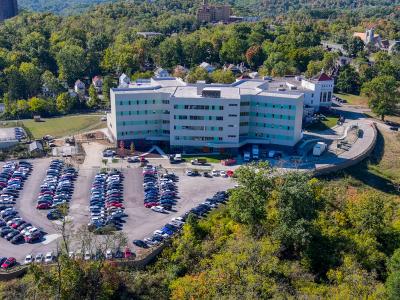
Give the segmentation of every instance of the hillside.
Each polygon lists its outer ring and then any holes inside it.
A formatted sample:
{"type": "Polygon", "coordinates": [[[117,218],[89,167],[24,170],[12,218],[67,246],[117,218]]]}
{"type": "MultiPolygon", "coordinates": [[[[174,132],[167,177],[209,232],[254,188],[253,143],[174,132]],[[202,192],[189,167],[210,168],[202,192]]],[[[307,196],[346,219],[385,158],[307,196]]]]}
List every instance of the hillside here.
{"type": "MultiPolygon", "coordinates": [[[[338,9],[345,9],[382,8],[400,5],[400,0],[362,0],[358,1],[352,0],[342,0],[344,1],[328,0],[324,1],[320,0],[292,0],[288,1],[276,0],[231,0],[229,1],[219,0],[210,2],[224,3],[228,2],[234,7],[235,13],[249,15],[271,16],[288,12],[295,12],[299,10],[312,10],[329,9],[333,10],[338,9]]],[[[94,5],[111,2],[117,2],[120,0],[72,0],[68,1],[56,0],[19,0],[20,7],[29,10],[39,12],[51,12],[64,15],[71,14],[76,14],[85,10],[94,5]]],[[[202,1],[194,1],[180,0],[181,6],[189,9],[198,5],[202,1]]],[[[143,1],[128,1],[130,2],[143,3],[143,1]]],[[[154,0],[153,2],[162,2],[164,1],[154,0]]]]}

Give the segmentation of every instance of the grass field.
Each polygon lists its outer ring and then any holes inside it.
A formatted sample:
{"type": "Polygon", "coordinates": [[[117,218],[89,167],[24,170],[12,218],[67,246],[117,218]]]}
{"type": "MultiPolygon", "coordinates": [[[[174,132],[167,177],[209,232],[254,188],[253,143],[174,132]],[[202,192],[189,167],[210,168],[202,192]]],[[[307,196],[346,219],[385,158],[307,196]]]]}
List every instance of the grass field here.
{"type": "Polygon", "coordinates": [[[364,106],[367,107],[368,105],[368,98],[361,96],[351,94],[347,94],[337,93],[334,95],[336,96],[347,101],[347,104],[354,105],[364,106]]]}
{"type": "Polygon", "coordinates": [[[368,165],[368,168],[373,174],[381,176],[391,181],[400,182],[400,133],[396,132],[391,132],[381,131],[378,140],[377,145],[372,157],[371,161],[368,165]]]}
{"type": "MultiPolygon", "coordinates": [[[[42,122],[36,122],[32,119],[33,120],[20,120],[31,133],[34,138],[41,138],[45,135],[50,135],[54,137],[62,137],[67,136],[81,132],[86,131],[102,128],[106,126],[106,123],[100,121],[101,116],[97,115],[75,115],[71,116],[67,116],[54,118],[42,119],[42,122]]],[[[7,122],[10,123],[15,123],[13,122],[7,122]]]]}
{"type": "Polygon", "coordinates": [[[334,127],[337,123],[338,117],[334,116],[326,116],[326,118],[320,122],[307,126],[306,129],[310,131],[321,131],[334,127]]]}
{"type": "Polygon", "coordinates": [[[228,158],[228,156],[224,155],[204,155],[200,156],[183,156],[183,160],[184,158],[186,162],[189,162],[194,159],[206,159],[208,163],[218,163],[222,160],[228,158]]]}

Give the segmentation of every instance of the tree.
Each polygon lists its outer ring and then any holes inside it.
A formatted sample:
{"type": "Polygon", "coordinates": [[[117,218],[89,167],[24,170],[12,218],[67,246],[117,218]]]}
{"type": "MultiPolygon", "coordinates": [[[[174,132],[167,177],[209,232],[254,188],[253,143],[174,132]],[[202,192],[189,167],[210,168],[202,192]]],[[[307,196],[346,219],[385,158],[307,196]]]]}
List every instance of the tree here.
{"type": "Polygon", "coordinates": [[[323,62],[321,61],[310,61],[307,66],[307,70],[305,73],[306,77],[311,78],[319,73],[320,73],[323,68],[323,62]]]}
{"type": "Polygon", "coordinates": [[[59,75],[60,79],[67,81],[71,86],[78,78],[82,77],[87,66],[86,61],[85,50],[79,46],[70,44],[65,44],[56,55],[57,64],[59,69],[59,75]]]}
{"type": "Polygon", "coordinates": [[[113,86],[113,81],[111,77],[109,76],[105,76],[103,79],[102,89],[102,93],[104,105],[105,107],[109,107],[110,105],[110,90],[113,86]]]}
{"type": "Polygon", "coordinates": [[[232,71],[228,70],[227,71],[221,70],[216,70],[209,75],[214,83],[218,83],[229,84],[234,82],[235,81],[235,77],[232,71]]]}
{"type": "Polygon", "coordinates": [[[358,72],[351,66],[347,65],[340,69],[338,78],[336,86],[337,90],[343,93],[348,93],[355,94],[359,93],[360,87],[360,80],[358,72]]]}
{"type": "Polygon", "coordinates": [[[208,83],[210,83],[210,77],[208,73],[205,69],[201,67],[197,67],[197,68],[191,70],[186,78],[187,82],[191,83],[195,83],[198,81],[203,80],[207,82],[208,83]]]}
{"type": "Polygon", "coordinates": [[[344,49],[349,53],[347,54],[351,57],[356,57],[358,53],[364,50],[365,45],[363,41],[360,38],[356,37],[352,37],[351,39],[350,37],[344,45],[344,49]]]}
{"type": "Polygon", "coordinates": [[[132,45],[125,43],[118,43],[106,49],[104,55],[103,59],[101,63],[101,67],[106,71],[111,72],[118,74],[124,73],[129,74],[133,73],[139,69],[139,63],[138,58],[133,49],[132,45]]]}
{"type": "Polygon", "coordinates": [[[4,75],[6,80],[8,97],[10,101],[16,100],[19,99],[26,99],[27,97],[27,93],[26,82],[24,77],[16,66],[12,65],[4,70],[4,75]]]}
{"type": "Polygon", "coordinates": [[[65,93],[62,93],[57,96],[56,103],[57,110],[61,112],[62,113],[69,113],[72,109],[74,107],[75,103],[74,99],[70,96],[68,92],[63,92],[65,93]]]}
{"type": "Polygon", "coordinates": [[[261,46],[257,45],[253,45],[247,50],[245,56],[246,56],[246,60],[249,66],[253,68],[257,68],[258,67],[262,64],[265,59],[265,55],[261,46]]]}
{"type": "Polygon", "coordinates": [[[89,88],[89,94],[88,107],[93,108],[98,108],[100,103],[96,89],[92,83],[89,88]]]}
{"type": "Polygon", "coordinates": [[[246,50],[246,42],[240,39],[235,37],[232,37],[222,44],[222,47],[220,51],[220,57],[222,62],[227,63],[239,63],[243,61],[244,59],[244,53],[246,50]]]}
{"type": "Polygon", "coordinates": [[[34,97],[30,99],[29,99],[28,103],[29,107],[29,109],[32,113],[36,113],[41,114],[48,115],[50,110],[47,101],[43,99],[35,97],[34,97]]]}
{"type": "Polygon", "coordinates": [[[396,300],[400,299],[400,248],[395,250],[395,251],[391,257],[388,262],[388,271],[389,275],[387,278],[386,283],[386,287],[388,295],[390,300],[396,300]]]}
{"type": "Polygon", "coordinates": [[[362,93],[368,97],[369,101],[368,103],[373,112],[380,116],[383,121],[386,116],[394,113],[396,106],[400,100],[399,84],[394,77],[390,76],[379,76],[364,84],[362,88],[362,93]]]}
{"type": "Polygon", "coordinates": [[[19,71],[26,85],[28,98],[29,97],[31,97],[37,94],[40,90],[40,81],[41,73],[38,67],[37,67],[32,63],[23,62],[19,67],[19,71]]]}
{"type": "Polygon", "coordinates": [[[45,93],[54,97],[55,97],[64,90],[64,89],[60,82],[54,75],[51,71],[47,70],[42,74],[41,79],[42,85],[45,90],[45,93]]]}
{"type": "Polygon", "coordinates": [[[270,197],[273,186],[273,181],[271,177],[272,171],[268,163],[257,163],[259,164],[244,165],[235,171],[236,179],[239,187],[232,191],[228,205],[230,213],[233,219],[237,221],[250,226],[252,230],[256,230],[266,217],[266,201],[270,197]]]}
{"type": "Polygon", "coordinates": [[[321,188],[317,179],[311,179],[308,175],[296,172],[291,172],[280,177],[275,180],[275,190],[270,201],[268,213],[272,222],[272,235],[278,239],[286,247],[285,251],[295,254],[304,249],[311,242],[312,234],[312,221],[318,216],[318,211],[322,206],[322,202],[320,192],[321,188]]]}

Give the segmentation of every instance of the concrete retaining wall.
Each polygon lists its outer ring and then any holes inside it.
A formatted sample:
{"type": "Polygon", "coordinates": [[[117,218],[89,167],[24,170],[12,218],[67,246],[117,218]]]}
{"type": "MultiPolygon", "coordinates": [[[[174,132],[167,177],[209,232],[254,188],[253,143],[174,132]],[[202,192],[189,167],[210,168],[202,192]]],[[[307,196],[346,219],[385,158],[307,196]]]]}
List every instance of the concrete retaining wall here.
{"type": "Polygon", "coordinates": [[[23,275],[27,272],[28,268],[27,266],[24,266],[17,269],[14,271],[4,272],[0,272],[0,281],[6,281],[17,278],[23,275]]]}
{"type": "Polygon", "coordinates": [[[340,164],[336,165],[332,165],[324,166],[317,168],[314,172],[315,175],[324,175],[330,173],[339,171],[357,164],[359,163],[368,157],[369,157],[374,148],[376,144],[377,138],[377,130],[376,123],[374,123],[370,126],[372,126],[374,134],[373,140],[371,144],[362,152],[360,153],[356,156],[340,164]]]}

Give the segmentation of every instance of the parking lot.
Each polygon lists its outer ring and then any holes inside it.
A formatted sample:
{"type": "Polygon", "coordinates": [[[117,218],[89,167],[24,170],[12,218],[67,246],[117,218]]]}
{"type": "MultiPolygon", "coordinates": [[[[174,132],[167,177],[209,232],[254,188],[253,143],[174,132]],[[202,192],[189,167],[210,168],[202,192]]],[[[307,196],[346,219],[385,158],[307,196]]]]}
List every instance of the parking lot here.
{"type": "MultiPolygon", "coordinates": [[[[121,165],[110,165],[122,171],[124,177],[123,186],[123,202],[127,216],[124,220],[123,230],[128,236],[128,244],[131,249],[135,249],[131,241],[135,239],[142,239],[149,236],[173,218],[180,216],[218,191],[225,190],[234,186],[234,182],[229,178],[216,177],[206,178],[201,176],[191,177],[187,176],[183,168],[172,169],[168,168],[168,172],[174,172],[179,178],[177,185],[179,193],[176,205],[167,213],[158,213],[144,207],[143,200],[144,195],[142,170],[137,163],[131,165],[125,162],[121,165]]],[[[37,227],[46,233],[43,240],[34,244],[26,243],[15,245],[0,237],[0,256],[14,257],[21,263],[27,254],[46,253],[50,251],[56,252],[57,247],[56,240],[60,237],[57,227],[60,221],[49,221],[46,216],[49,211],[36,209],[38,195],[52,158],[41,159],[31,160],[32,166],[32,172],[26,181],[15,206],[22,218],[31,222],[33,226],[37,227]]],[[[86,156],[84,163],[78,166],[78,175],[70,204],[69,215],[75,229],[90,222],[89,202],[91,185],[95,176],[104,165],[102,165],[102,147],[98,145],[91,145],[87,150],[92,151],[93,146],[97,150],[86,156]]]]}
{"type": "Polygon", "coordinates": [[[179,190],[177,202],[172,211],[166,214],[154,212],[143,205],[143,196],[144,198],[142,168],[133,166],[124,170],[125,180],[124,195],[126,211],[128,215],[124,229],[128,235],[130,242],[134,239],[142,239],[146,237],[154,231],[170,221],[172,218],[177,217],[188,211],[198,204],[203,202],[207,197],[211,197],[214,193],[221,190],[225,190],[234,186],[234,182],[229,178],[215,177],[211,178],[207,178],[199,176],[195,177],[190,177],[185,174],[185,170],[181,169],[171,170],[178,176],[179,180],[177,184],[179,190]]]}

